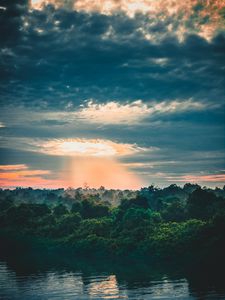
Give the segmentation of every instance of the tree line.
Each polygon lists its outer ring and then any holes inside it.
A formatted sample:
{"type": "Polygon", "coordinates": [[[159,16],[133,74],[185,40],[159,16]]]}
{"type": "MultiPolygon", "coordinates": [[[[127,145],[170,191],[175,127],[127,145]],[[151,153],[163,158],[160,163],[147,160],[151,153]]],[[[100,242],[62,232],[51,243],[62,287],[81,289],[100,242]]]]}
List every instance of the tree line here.
{"type": "Polygon", "coordinates": [[[225,249],[225,206],[224,189],[211,190],[197,185],[188,184],[181,188],[174,185],[164,189],[159,189],[152,186],[136,191],[134,198],[122,198],[117,206],[94,195],[76,196],[71,197],[70,204],[61,202],[52,205],[47,202],[39,203],[28,201],[23,202],[15,200],[7,191],[4,198],[4,189],[0,194],[0,235],[1,239],[6,236],[29,238],[30,237],[49,242],[58,247],[70,249],[75,253],[84,254],[118,256],[139,256],[153,258],[164,258],[202,256],[207,258],[222,257],[225,249]]]}

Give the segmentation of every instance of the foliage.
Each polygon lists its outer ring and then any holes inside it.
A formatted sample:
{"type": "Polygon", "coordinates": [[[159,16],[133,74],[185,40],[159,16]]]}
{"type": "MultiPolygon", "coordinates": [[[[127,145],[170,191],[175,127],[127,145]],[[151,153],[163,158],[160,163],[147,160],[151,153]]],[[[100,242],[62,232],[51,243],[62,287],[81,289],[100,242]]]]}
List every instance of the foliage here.
{"type": "MultiPolygon", "coordinates": [[[[56,196],[54,192],[49,193],[49,206],[40,199],[39,203],[30,201],[18,202],[15,193],[11,194],[7,191],[0,191],[0,221],[1,231],[11,232],[18,236],[21,234],[38,238],[45,238],[50,239],[58,244],[84,254],[137,255],[145,255],[149,257],[176,257],[198,253],[210,256],[222,254],[225,249],[225,202],[223,190],[218,189],[214,190],[203,189],[197,185],[186,184],[183,189],[174,185],[162,190],[152,187],[146,188],[139,191],[134,198],[128,199],[124,198],[116,207],[98,196],[90,196],[76,193],[76,199],[70,196],[63,200],[62,196],[59,201],[53,207],[51,202],[56,196]],[[72,204],[68,205],[69,200],[72,204]]],[[[99,190],[108,196],[111,192],[103,189],[99,190]]]]}

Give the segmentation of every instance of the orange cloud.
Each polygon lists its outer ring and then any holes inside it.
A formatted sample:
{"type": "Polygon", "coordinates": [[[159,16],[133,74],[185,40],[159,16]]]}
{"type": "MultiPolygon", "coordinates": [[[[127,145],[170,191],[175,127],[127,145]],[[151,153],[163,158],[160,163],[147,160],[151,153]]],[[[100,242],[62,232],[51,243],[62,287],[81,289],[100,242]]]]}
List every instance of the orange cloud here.
{"type": "Polygon", "coordinates": [[[119,156],[130,155],[142,151],[146,150],[145,148],[141,148],[134,144],[126,144],[113,142],[109,140],[99,139],[72,138],[70,139],[57,139],[45,141],[33,142],[33,145],[36,146],[36,151],[38,151],[49,155],[68,156],[83,156],[104,157],[119,156]]]}
{"type": "MultiPolygon", "coordinates": [[[[185,1],[175,0],[121,0],[100,0],[96,1],[82,0],[74,1],[74,8],[79,11],[84,11],[91,12],[96,11],[105,14],[111,14],[117,11],[122,11],[132,18],[138,12],[148,14],[151,18],[155,16],[160,20],[172,18],[180,23],[176,31],[178,37],[182,40],[185,33],[192,29],[206,39],[210,39],[219,28],[224,28],[223,14],[221,12],[225,7],[225,0],[189,0],[185,1]],[[190,19],[193,28],[187,28],[187,24],[190,19]],[[202,22],[205,18],[209,18],[207,22],[202,22]]],[[[171,24],[173,28],[173,23],[171,23],[171,24]]]]}
{"type": "Polygon", "coordinates": [[[168,181],[185,182],[195,182],[199,183],[203,182],[212,182],[225,183],[225,174],[210,174],[208,175],[185,175],[178,177],[167,177],[168,179],[168,181]]]}
{"type": "Polygon", "coordinates": [[[0,187],[5,188],[25,187],[42,188],[66,188],[70,186],[75,187],[82,187],[86,184],[93,188],[98,188],[103,185],[107,188],[120,189],[138,189],[145,184],[141,179],[121,163],[110,158],[85,156],[85,157],[77,156],[79,157],[71,157],[67,165],[65,165],[63,170],[59,173],[57,178],[54,177],[50,170],[31,170],[25,165],[8,165],[0,166],[0,187]]]}
{"type": "Polygon", "coordinates": [[[14,165],[0,165],[0,171],[6,171],[21,170],[28,169],[28,167],[24,164],[18,164],[14,165]]]}
{"type": "Polygon", "coordinates": [[[60,179],[49,179],[42,177],[46,175],[51,175],[51,172],[48,170],[30,170],[27,165],[20,164],[22,165],[1,165],[0,168],[1,173],[0,174],[0,185],[2,188],[25,187],[30,187],[41,188],[45,187],[48,188],[54,188],[65,187],[67,186],[65,181],[60,179]]]}
{"type": "Polygon", "coordinates": [[[77,11],[84,11],[89,13],[94,12],[98,12],[102,14],[110,15],[119,11],[124,13],[131,17],[132,17],[137,13],[142,13],[150,16],[149,18],[156,18],[161,21],[172,18],[176,27],[174,27],[173,22],[171,22],[168,28],[168,32],[174,30],[181,41],[189,30],[196,33],[209,40],[219,28],[224,28],[224,23],[222,11],[225,7],[225,0],[188,0],[184,1],[178,0],[105,0],[97,0],[93,1],[87,0],[73,0],[69,1],[63,0],[31,0],[30,3],[31,8],[41,10],[46,4],[51,4],[58,8],[63,7],[69,9],[73,9],[77,11]],[[178,27],[176,23],[180,23],[178,27]]]}
{"type": "Polygon", "coordinates": [[[30,7],[36,10],[40,10],[46,5],[51,4],[55,6],[55,7],[59,7],[63,5],[63,1],[61,1],[61,5],[58,6],[58,2],[60,1],[52,0],[30,0],[30,7]]]}

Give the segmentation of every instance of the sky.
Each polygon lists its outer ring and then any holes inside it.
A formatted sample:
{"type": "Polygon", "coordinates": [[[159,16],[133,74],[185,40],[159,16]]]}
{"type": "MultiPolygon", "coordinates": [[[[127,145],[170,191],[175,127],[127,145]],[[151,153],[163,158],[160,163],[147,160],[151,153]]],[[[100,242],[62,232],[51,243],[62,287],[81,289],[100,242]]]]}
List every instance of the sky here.
{"type": "Polygon", "coordinates": [[[222,187],[225,183],[225,30],[225,0],[98,0],[94,1],[82,0],[0,0],[0,183],[1,188],[28,187],[39,188],[78,187],[87,186],[97,188],[103,185],[107,188],[134,189],[153,184],[160,187],[167,186],[174,183],[180,185],[190,182],[212,187],[222,187]]]}

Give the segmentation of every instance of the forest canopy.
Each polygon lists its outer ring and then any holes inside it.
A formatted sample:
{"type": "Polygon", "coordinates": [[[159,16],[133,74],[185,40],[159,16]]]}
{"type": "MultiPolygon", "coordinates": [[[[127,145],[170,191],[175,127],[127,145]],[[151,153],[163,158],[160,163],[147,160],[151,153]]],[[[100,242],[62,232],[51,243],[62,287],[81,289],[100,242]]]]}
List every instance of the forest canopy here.
{"type": "Polygon", "coordinates": [[[76,253],[84,254],[114,256],[143,256],[153,258],[167,258],[197,255],[208,257],[222,257],[225,249],[225,189],[210,189],[192,184],[185,184],[183,188],[174,185],[161,189],[151,186],[135,191],[106,190],[103,186],[99,189],[37,190],[29,189],[0,190],[0,234],[2,248],[6,247],[6,240],[16,240],[23,241],[31,238],[59,247],[67,248],[76,253]]]}

